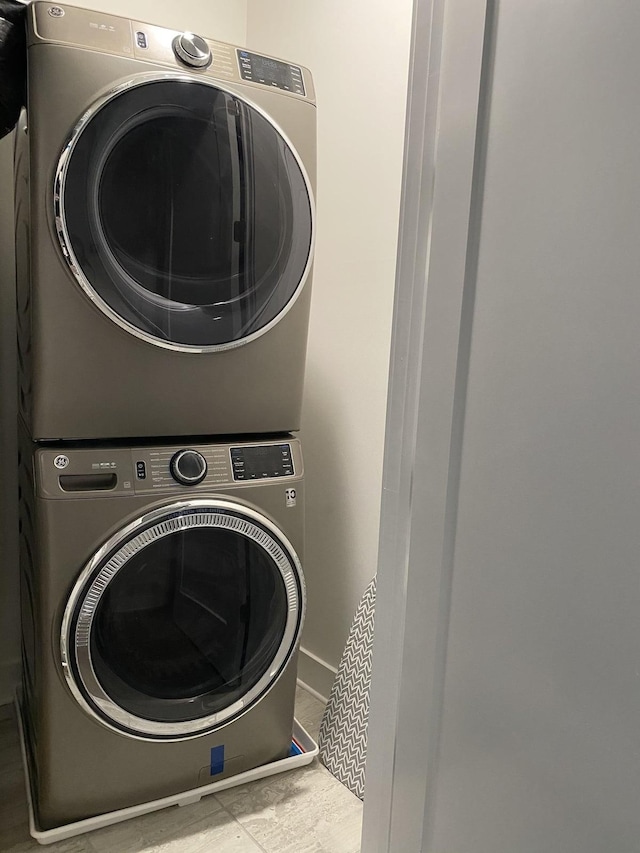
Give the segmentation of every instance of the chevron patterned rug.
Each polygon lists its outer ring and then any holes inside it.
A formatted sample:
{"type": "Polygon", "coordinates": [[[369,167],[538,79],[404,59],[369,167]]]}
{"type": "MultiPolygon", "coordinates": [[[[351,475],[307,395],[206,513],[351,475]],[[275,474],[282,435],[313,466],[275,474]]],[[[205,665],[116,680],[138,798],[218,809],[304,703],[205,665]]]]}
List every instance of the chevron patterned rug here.
{"type": "Polygon", "coordinates": [[[358,606],[320,727],[318,742],[320,760],[334,776],[360,799],[364,799],[364,784],[369,706],[369,696],[376,588],[375,577],[367,588],[358,606]]]}

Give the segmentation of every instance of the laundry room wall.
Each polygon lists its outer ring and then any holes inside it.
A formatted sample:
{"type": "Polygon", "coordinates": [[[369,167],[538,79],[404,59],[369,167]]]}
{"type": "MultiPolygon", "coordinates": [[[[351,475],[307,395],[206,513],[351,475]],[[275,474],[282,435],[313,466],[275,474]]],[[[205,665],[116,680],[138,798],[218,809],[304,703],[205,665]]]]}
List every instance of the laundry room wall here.
{"type": "Polygon", "coordinates": [[[376,569],[389,350],[394,286],[412,6],[411,0],[362,0],[297,3],[292,0],[247,0],[247,43],[250,48],[306,65],[313,72],[318,104],[318,157],[317,238],[302,433],[306,470],[306,571],[308,606],[300,663],[300,678],[324,697],[328,695],[358,601],[376,569]]]}
{"type": "MultiPolygon", "coordinates": [[[[17,490],[16,458],[15,321],[13,310],[14,304],[12,136],[0,140],[0,462],[2,473],[0,480],[0,706],[11,701],[20,671],[20,645],[19,586],[17,560],[17,511],[15,498],[17,490]]],[[[133,18],[180,30],[191,30],[226,41],[243,45],[246,41],[247,9],[246,0],[184,0],[178,4],[164,0],[84,0],[70,4],[133,18]]]]}

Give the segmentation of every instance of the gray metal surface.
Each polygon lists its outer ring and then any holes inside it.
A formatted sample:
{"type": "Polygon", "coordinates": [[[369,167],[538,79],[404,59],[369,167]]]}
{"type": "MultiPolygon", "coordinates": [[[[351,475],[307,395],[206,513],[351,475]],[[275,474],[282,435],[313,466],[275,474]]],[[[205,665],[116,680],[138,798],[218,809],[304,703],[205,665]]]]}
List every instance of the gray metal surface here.
{"type": "Polygon", "coordinates": [[[48,17],[46,4],[34,4],[29,54],[30,80],[28,137],[21,133],[17,183],[18,283],[18,313],[21,377],[21,413],[35,439],[244,434],[291,431],[299,428],[304,373],[312,272],[310,266],[295,302],[266,333],[249,342],[222,352],[174,352],[137,338],[102,314],[78,285],[63,256],[56,234],[53,191],[53,180],[59,156],[83,113],[115,86],[145,74],[174,74],[220,82],[224,89],[252,103],[282,129],[300,156],[313,187],[315,170],[315,108],[310,74],[305,74],[308,98],[240,79],[233,46],[210,42],[215,58],[211,68],[187,70],[174,56],[170,41],[177,33],[144,25],[150,41],[147,51],[140,51],[132,37],[139,23],[69,8],[62,21],[48,17]],[[58,26],[68,27],[67,41],[55,40],[58,26]],[[95,30],[96,21],[107,29],[95,30]]]}
{"type": "MultiPolygon", "coordinates": [[[[304,557],[304,478],[298,449],[298,473],[293,477],[233,484],[229,465],[222,478],[211,470],[209,485],[183,486],[160,479],[157,491],[151,486],[136,494],[126,490],[107,492],[97,490],[71,496],[58,488],[59,496],[51,496],[60,472],[115,461],[117,471],[124,472],[134,457],[130,448],[98,448],[58,451],[34,449],[23,430],[21,450],[21,556],[24,668],[24,691],[29,747],[34,767],[34,796],[40,828],[47,828],[193,788],[211,781],[211,748],[225,745],[225,770],[214,778],[223,778],[289,754],[296,680],[297,646],[263,696],[244,712],[214,732],[186,740],[161,742],[132,739],[101,724],[82,707],[66,684],[58,645],[65,607],[80,573],[105,542],[142,516],[192,496],[197,504],[208,498],[245,508],[249,519],[265,518],[268,529],[280,530],[295,554],[304,557]],[[55,456],[66,455],[70,461],[62,470],[54,465],[55,456]],[[293,504],[286,494],[293,486],[297,494],[293,504]],[[74,459],[75,453],[82,454],[81,463],[74,459]]],[[[194,446],[215,462],[215,446],[194,446]]],[[[146,447],[148,454],[174,448],[146,447]]],[[[170,453],[163,456],[168,471],[170,453]]],[[[220,445],[228,453],[229,445],[220,445]]]]}

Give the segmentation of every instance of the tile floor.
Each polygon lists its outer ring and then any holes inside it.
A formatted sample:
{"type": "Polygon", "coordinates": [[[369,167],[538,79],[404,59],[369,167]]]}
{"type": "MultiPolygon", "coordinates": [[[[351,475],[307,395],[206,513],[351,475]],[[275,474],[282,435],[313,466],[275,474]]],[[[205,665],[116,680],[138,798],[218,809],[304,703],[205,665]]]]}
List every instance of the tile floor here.
{"type": "MultiPolygon", "coordinates": [[[[55,853],[220,853],[359,853],[362,803],[335,779],[316,759],[309,765],[208,796],[196,804],[182,807],[176,806],[41,848],[29,835],[27,807],[17,729],[14,719],[0,719],[0,850],[4,853],[23,853],[39,850],[55,853]]],[[[299,687],[296,702],[296,717],[316,741],[323,704],[299,687]]]]}

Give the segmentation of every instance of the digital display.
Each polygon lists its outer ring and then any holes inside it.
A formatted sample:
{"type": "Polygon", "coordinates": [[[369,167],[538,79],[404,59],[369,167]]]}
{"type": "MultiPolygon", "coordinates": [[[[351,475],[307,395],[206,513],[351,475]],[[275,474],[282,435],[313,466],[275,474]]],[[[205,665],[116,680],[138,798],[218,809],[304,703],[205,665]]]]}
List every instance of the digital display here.
{"type": "Polygon", "coordinates": [[[249,480],[288,476],[292,476],[294,472],[290,444],[278,444],[276,445],[268,445],[231,448],[231,457],[234,480],[249,480]]]}
{"type": "Polygon", "coordinates": [[[242,79],[274,87],[301,95],[305,94],[304,86],[301,69],[297,66],[246,51],[238,50],[238,57],[240,72],[242,79]]]}
{"type": "Polygon", "coordinates": [[[254,75],[261,81],[268,82],[275,82],[278,86],[291,85],[291,73],[289,68],[276,61],[261,57],[255,57],[252,63],[254,75]]]}

